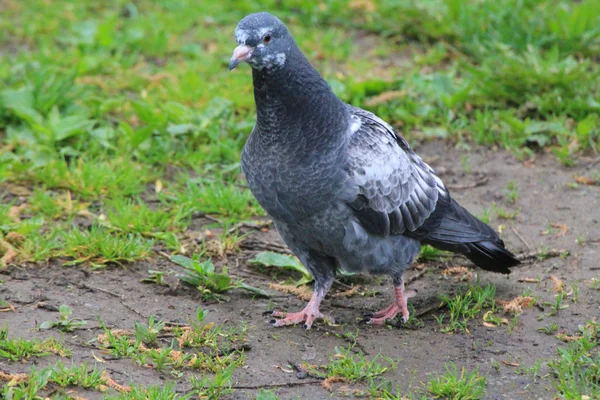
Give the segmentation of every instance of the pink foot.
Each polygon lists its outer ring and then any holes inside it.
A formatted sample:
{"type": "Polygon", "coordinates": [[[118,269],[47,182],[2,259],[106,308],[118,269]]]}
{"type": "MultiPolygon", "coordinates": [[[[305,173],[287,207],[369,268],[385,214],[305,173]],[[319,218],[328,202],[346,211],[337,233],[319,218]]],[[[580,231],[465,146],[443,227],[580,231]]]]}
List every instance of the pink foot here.
{"type": "Polygon", "coordinates": [[[307,305],[302,311],[290,313],[289,312],[273,311],[272,316],[279,318],[271,320],[270,322],[274,327],[278,327],[297,324],[304,322],[303,328],[310,329],[315,320],[320,319],[328,323],[334,324],[334,319],[328,315],[324,314],[319,311],[319,306],[323,296],[321,295],[313,294],[313,296],[307,305]]]}
{"type": "Polygon", "coordinates": [[[402,323],[406,323],[408,320],[410,315],[407,307],[407,302],[409,298],[413,297],[418,293],[414,290],[405,291],[403,280],[395,287],[395,301],[388,307],[375,313],[367,322],[367,324],[376,325],[382,325],[386,323],[386,320],[392,320],[398,313],[402,313],[402,323]]]}
{"type": "Polygon", "coordinates": [[[376,312],[371,316],[375,318],[380,318],[386,316],[387,316],[392,312],[396,312],[392,315],[396,315],[398,311],[398,306],[395,300],[391,305],[386,308],[376,312]]]}

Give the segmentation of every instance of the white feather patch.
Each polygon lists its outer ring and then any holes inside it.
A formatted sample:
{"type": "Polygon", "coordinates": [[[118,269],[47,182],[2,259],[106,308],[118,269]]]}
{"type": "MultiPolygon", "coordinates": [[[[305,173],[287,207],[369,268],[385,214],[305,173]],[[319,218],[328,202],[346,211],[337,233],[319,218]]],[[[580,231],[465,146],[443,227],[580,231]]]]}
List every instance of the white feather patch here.
{"type": "Polygon", "coordinates": [[[362,122],[358,116],[352,114],[349,129],[347,133],[349,138],[351,137],[359,130],[362,125],[362,122]]]}
{"type": "Polygon", "coordinates": [[[240,44],[245,44],[245,43],[248,38],[248,32],[242,29],[236,29],[235,34],[236,41],[240,44]]]}
{"type": "Polygon", "coordinates": [[[286,57],[285,53],[279,53],[276,55],[276,59],[275,61],[277,65],[282,66],[285,64],[286,58],[286,57]]]}

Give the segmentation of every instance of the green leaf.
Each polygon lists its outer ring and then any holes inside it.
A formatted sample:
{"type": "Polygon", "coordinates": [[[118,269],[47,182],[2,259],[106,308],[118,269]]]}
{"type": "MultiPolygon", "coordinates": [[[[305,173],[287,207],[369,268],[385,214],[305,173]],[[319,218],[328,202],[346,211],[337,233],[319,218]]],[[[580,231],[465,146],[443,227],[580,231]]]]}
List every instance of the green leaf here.
{"type": "Polygon", "coordinates": [[[61,316],[62,317],[67,317],[71,315],[72,313],[72,311],[68,305],[62,304],[64,305],[59,306],[59,313],[61,316]]]}
{"type": "Polygon", "coordinates": [[[170,257],[170,261],[183,267],[187,269],[195,269],[198,264],[198,262],[182,255],[175,255],[170,257]]]}
{"type": "Polygon", "coordinates": [[[256,396],[255,400],[280,400],[280,398],[272,392],[264,389],[261,389],[257,395],[256,396]]]}
{"type": "Polygon", "coordinates": [[[596,115],[590,114],[583,120],[579,122],[576,128],[577,135],[581,141],[587,141],[592,131],[597,128],[596,121],[596,115]]]}
{"type": "Polygon", "coordinates": [[[197,312],[197,316],[196,314],[197,320],[198,322],[202,322],[206,317],[208,313],[208,310],[204,310],[200,307],[198,307],[197,312]]]}
{"type": "Polygon", "coordinates": [[[177,136],[185,134],[192,132],[195,128],[196,127],[192,124],[181,124],[177,125],[171,125],[167,127],[167,131],[170,135],[175,136],[177,136]]]}
{"type": "Polygon", "coordinates": [[[237,288],[246,290],[252,293],[262,297],[268,298],[271,296],[263,290],[257,287],[252,286],[240,281],[238,281],[234,287],[237,288]]]}
{"type": "Polygon", "coordinates": [[[313,278],[308,271],[296,257],[267,251],[257,254],[255,258],[249,261],[252,264],[261,265],[269,267],[276,267],[295,271],[301,273],[304,278],[300,281],[304,283],[311,282],[313,278]]]}
{"type": "Polygon", "coordinates": [[[228,275],[224,274],[211,273],[207,275],[207,279],[205,281],[207,287],[212,291],[216,293],[226,292],[230,287],[231,279],[228,275]]]}
{"type": "Polygon", "coordinates": [[[52,321],[45,321],[41,323],[39,327],[40,330],[46,330],[50,329],[57,324],[56,322],[52,321]]]}

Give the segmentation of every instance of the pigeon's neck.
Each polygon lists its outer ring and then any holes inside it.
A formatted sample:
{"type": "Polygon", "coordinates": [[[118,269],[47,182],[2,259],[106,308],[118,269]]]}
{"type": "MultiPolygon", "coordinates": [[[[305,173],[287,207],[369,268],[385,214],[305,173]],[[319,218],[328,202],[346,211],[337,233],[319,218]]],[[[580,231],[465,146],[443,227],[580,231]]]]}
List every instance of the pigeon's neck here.
{"type": "Polygon", "coordinates": [[[349,121],[348,108],[333,92],[326,82],[300,51],[296,48],[292,48],[287,54],[285,64],[277,69],[253,70],[254,91],[257,110],[257,134],[261,136],[268,142],[276,142],[291,143],[300,141],[306,144],[313,143],[320,146],[334,145],[339,142],[338,136],[345,133],[348,128],[349,121]]]}

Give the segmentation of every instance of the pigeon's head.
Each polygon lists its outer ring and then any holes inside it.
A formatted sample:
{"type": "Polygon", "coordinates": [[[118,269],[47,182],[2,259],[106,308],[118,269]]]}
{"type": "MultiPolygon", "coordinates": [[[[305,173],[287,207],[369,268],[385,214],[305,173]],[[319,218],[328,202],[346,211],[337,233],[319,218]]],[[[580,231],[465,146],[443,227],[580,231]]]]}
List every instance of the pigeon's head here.
{"type": "Polygon", "coordinates": [[[294,40],[286,27],[277,17],[265,12],[248,15],[240,21],[235,30],[235,38],[239,45],[234,51],[229,66],[229,70],[233,69],[242,62],[247,62],[254,69],[258,70],[280,68],[285,65],[288,52],[295,44],[294,40]]]}

